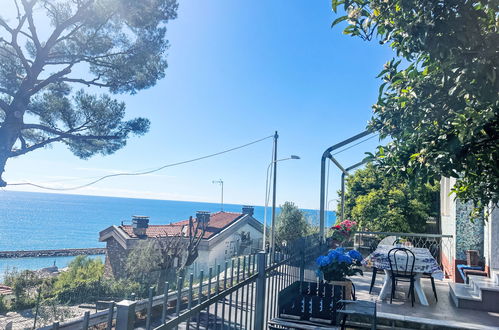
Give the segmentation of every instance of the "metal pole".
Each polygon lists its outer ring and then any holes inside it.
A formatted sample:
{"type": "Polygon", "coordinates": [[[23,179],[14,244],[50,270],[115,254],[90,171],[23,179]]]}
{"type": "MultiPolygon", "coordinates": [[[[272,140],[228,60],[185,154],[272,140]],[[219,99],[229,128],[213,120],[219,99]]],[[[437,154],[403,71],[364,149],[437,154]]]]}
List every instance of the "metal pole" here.
{"type": "Polygon", "coordinates": [[[255,305],[255,317],[254,330],[263,330],[264,326],[265,304],[266,279],[265,272],[265,264],[266,254],[263,252],[259,252],[257,255],[257,270],[258,276],[256,282],[255,305]]]}
{"type": "Polygon", "coordinates": [[[344,214],[345,196],[345,173],[343,172],[341,176],[341,216],[340,220],[343,221],[344,219],[344,214]]]}
{"type": "Polygon", "coordinates": [[[329,154],[328,150],[326,154],[326,152],[322,155],[321,162],[321,174],[320,197],[320,208],[319,237],[321,241],[321,244],[324,240],[324,234],[325,202],[325,198],[326,164],[327,155],[329,155],[329,154]]]}
{"type": "Polygon", "coordinates": [[[323,243],[324,239],[324,235],[325,205],[325,183],[326,176],[325,174],[326,166],[325,166],[327,158],[331,159],[335,165],[339,167],[342,172],[346,172],[337,161],[332,157],[331,152],[358,139],[370,134],[372,133],[367,130],[343,141],[332,146],[325,150],[321,158],[321,173],[320,196],[320,237],[323,243]]]}
{"type": "Polygon", "coordinates": [[[266,175],[265,195],[264,220],[263,233],[263,237],[262,250],[266,252],[266,242],[267,222],[267,218],[268,198],[268,191],[269,171],[271,167],[271,166],[274,162],[273,161],[268,165],[266,175]]]}
{"type": "Polygon", "coordinates": [[[276,184],[277,172],[276,174],[277,168],[277,147],[278,133],[276,130],[274,137],[274,154],[273,167],[274,165],[273,172],[273,190],[272,213],[271,236],[270,248],[271,256],[271,260],[273,260],[273,253],[275,246],[275,224],[276,202],[276,184]]]}
{"type": "Polygon", "coordinates": [[[224,207],[223,197],[224,193],[223,188],[224,183],[222,179],[218,179],[220,180],[215,180],[211,182],[214,184],[216,183],[221,185],[221,212],[223,212],[223,205],[224,207]]]}

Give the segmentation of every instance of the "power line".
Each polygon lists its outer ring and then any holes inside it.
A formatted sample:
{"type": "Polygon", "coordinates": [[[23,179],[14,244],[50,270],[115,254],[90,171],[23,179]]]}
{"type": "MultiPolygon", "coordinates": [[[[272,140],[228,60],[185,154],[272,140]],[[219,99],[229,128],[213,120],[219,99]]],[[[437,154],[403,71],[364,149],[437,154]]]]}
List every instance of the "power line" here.
{"type": "Polygon", "coordinates": [[[97,179],[86,184],[78,186],[73,187],[61,188],[48,187],[33,183],[29,182],[21,183],[17,183],[7,184],[10,186],[20,186],[27,185],[32,186],[43,189],[50,190],[62,191],[75,190],[90,186],[108,178],[122,176],[136,176],[150,174],[161,170],[167,168],[181,165],[202,160],[213,157],[230,152],[247,147],[273,137],[275,135],[271,135],[248,143],[243,145],[239,146],[215,153],[184,161],[164,165],[160,167],[150,170],[141,172],[127,173],[117,173],[104,176],[97,179]]]}

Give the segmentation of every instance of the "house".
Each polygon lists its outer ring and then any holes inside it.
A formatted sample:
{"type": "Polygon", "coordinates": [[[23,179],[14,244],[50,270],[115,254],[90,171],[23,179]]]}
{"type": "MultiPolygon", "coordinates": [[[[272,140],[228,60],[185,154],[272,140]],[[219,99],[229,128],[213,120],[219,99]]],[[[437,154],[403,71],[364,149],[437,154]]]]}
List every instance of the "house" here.
{"type": "MultiPolygon", "coordinates": [[[[253,217],[254,207],[244,206],[241,213],[223,212],[210,213],[206,212],[197,212],[193,222],[206,221],[206,229],[198,247],[198,257],[191,266],[191,271],[196,273],[200,270],[206,270],[219,264],[222,265],[227,260],[235,256],[248,254],[258,251],[262,245],[263,231],[263,225],[253,217]]],[[[125,277],[125,265],[128,254],[140,240],[157,239],[166,239],[172,236],[179,236],[188,238],[189,219],[164,225],[149,225],[149,217],[133,216],[132,225],[110,226],[99,233],[99,241],[106,242],[106,274],[119,278],[125,277]]]]}
{"type": "Polygon", "coordinates": [[[444,270],[454,282],[450,284],[450,292],[454,302],[459,307],[499,312],[499,254],[499,210],[498,206],[485,209],[483,217],[471,221],[470,216],[473,206],[472,204],[463,202],[450,193],[455,182],[455,178],[442,178],[440,187],[441,199],[441,233],[445,235],[453,235],[451,247],[443,249],[441,257],[444,270]],[[470,250],[479,255],[485,276],[469,276],[470,283],[464,284],[465,280],[459,271],[458,265],[467,265],[467,254],[470,250]]]}

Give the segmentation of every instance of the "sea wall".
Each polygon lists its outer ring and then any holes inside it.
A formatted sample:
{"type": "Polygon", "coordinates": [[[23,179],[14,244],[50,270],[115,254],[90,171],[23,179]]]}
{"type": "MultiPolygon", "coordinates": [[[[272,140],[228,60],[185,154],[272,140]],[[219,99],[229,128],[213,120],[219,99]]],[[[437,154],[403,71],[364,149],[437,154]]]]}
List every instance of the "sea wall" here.
{"type": "Polygon", "coordinates": [[[0,258],[13,258],[36,257],[52,257],[67,256],[90,255],[96,255],[105,254],[106,250],[105,248],[82,248],[78,249],[66,249],[44,250],[28,250],[6,251],[0,251],[0,258]]]}

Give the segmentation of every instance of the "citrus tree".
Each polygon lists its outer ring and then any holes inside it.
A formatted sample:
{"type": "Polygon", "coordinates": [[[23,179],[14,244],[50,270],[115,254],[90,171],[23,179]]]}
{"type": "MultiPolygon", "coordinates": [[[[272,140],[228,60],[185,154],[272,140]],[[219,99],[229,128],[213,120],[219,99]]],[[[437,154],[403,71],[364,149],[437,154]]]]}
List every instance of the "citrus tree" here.
{"type": "MultiPolygon", "coordinates": [[[[429,218],[435,218],[439,216],[439,206],[438,199],[439,189],[438,185],[421,182],[413,182],[407,179],[403,180],[401,177],[392,175],[383,169],[368,163],[365,168],[359,170],[346,178],[345,207],[345,217],[357,221],[360,229],[373,231],[396,232],[426,232],[426,223],[429,218]]],[[[338,205],[338,213],[340,210],[340,205],[338,205]]]]}
{"type": "Polygon", "coordinates": [[[343,33],[366,40],[376,39],[382,44],[387,44],[395,51],[396,57],[388,62],[380,73],[382,81],[377,102],[373,107],[374,113],[369,128],[380,132],[381,137],[390,137],[392,142],[377,152],[377,159],[380,165],[408,176],[416,175],[422,178],[454,177],[458,180],[452,191],[461,199],[474,202],[478,210],[489,203],[497,204],[499,200],[499,48],[499,27],[498,14],[499,2],[492,0],[465,0],[461,1],[441,0],[410,1],[406,0],[332,0],[333,11],[340,14],[332,25],[347,23],[343,33]]]}

